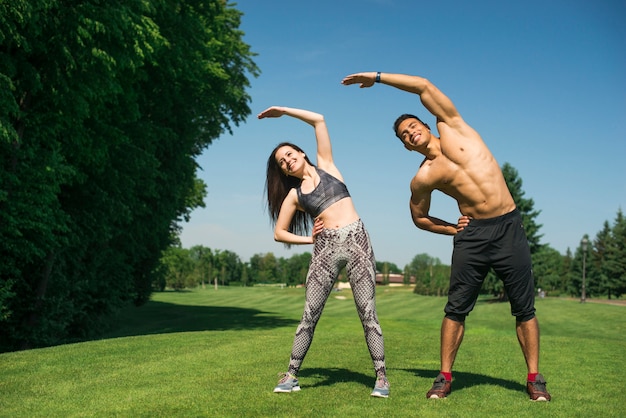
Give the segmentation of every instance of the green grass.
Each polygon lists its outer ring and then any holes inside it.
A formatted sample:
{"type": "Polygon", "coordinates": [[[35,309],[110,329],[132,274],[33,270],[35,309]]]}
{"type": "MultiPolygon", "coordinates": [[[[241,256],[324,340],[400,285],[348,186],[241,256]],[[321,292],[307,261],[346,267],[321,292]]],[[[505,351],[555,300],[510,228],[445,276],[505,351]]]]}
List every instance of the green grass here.
{"type": "Polygon", "coordinates": [[[198,291],[157,293],[145,307],[128,309],[120,315],[115,331],[100,340],[0,355],[0,417],[284,417],[387,417],[430,416],[557,417],[626,417],[626,385],[621,374],[626,368],[626,307],[553,299],[537,300],[537,309],[542,332],[541,372],[545,375],[554,401],[547,403],[532,403],[525,394],[525,364],[515,336],[514,323],[507,304],[480,302],[467,321],[466,336],[455,363],[453,392],[446,400],[427,400],[424,396],[438,372],[439,332],[445,298],[420,297],[403,288],[378,288],[378,312],[385,336],[388,376],[392,384],[390,399],[370,398],[374,374],[350,291],[332,293],[299,376],[302,391],[289,394],[272,394],[278,373],[286,370],[294,331],[302,312],[304,289],[256,288],[213,288],[198,291]]]}

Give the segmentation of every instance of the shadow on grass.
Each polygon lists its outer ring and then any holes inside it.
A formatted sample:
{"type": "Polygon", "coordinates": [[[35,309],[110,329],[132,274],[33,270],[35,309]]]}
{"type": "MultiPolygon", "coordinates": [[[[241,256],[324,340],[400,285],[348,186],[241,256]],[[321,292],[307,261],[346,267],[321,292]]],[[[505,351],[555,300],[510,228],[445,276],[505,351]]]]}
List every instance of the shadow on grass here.
{"type": "MultiPolygon", "coordinates": [[[[459,371],[453,371],[452,393],[467,388],[480,385],[490,385],[499,386],[512,391],[526,391],[526,386],[518,382],[484,375],[459,371]]],[[[436,370],[411,369],[397,369],[412,373],[419,377],[426,377],[430,378],[434,381],[440,371],[436,370]]],[[[431,387],[428,387],[424,391],[425,394],[431,387]]]]}
{"type": "Polygon", "coordinates": [[[354,382],[362,384],[367,387],[373,386],[375,378],[373,374],[369,375],[341,368],[307,368],[301,370],[298,374],[298,378],[311,378],[319,381],[311,385],[305,383],[305,387],[311,387],[330,386],[337,383],[346,382],[354,382]]]}
{"type": "MultiPolygon", "coordinates": [[[[304,383],[304,386],[309,387],[331,386],[338,383],[345,382],[356,382],[368,387],[372,386],[375,378],[373,376],[341,368],[303,368],[298,375],[301,378],[308,378],[318,381],[313,384],[304,383]]],[[[454,373],[452,388],[453,392],[467,388],[480,385],[492,385],[502,387],[508,390],[515,391],[525,391],[526,387],[518,382],[488,376],[479,374],[456,371],[454,373]]],[[[436,370],[411,369],[394,369],[405,371],[413,374],[421,378],[425,377],[434,380],[440,372],[436,370]]],[[[425,394],[430,387],[423,389],[425,394]]]]}
{"type": "Polygon", "coordinates": [[[253,309],[234,307],[222,307],[181,305],[152,301],[143,306],[128,308],[122,311],[117,317],[109,329],[110,330],[99,338],[109,338],[168,333],[206,331],[268,329],[283,327],[295,327],[299,322],[298,320],[282,318],[274,313],[253,309]]]}

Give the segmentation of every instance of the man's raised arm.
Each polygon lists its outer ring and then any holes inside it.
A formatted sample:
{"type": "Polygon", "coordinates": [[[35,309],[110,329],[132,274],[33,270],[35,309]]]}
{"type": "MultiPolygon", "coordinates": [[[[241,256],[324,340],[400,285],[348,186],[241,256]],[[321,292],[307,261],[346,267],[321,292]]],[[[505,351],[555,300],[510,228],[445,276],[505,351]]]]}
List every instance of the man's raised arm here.
{"type": "Polygon", "coordinates": [[[452,119],[460,116],[452,101],[427,79],[422,77],[411,75],[374,72],[363,72],[346,76],[342,81],[342,85],[360,84],[361,89],[371,87],[376,83],[385,84],[399,89],[405,91],[419,95],[422,103],[438,120],[447,123],[452,122],[452,119]]]}

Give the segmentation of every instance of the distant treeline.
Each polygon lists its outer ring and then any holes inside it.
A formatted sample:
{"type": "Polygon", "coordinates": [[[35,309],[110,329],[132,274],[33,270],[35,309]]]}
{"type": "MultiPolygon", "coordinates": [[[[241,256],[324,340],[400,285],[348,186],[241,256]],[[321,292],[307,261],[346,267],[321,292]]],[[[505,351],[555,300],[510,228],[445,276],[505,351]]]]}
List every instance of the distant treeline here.
{"type": "MultiPolygon", "coordinates": [[[[546,296],[558,296],[581,297],[583,272],[583,263],[585,270],[585,291],[588,298],[617,298],[626,293],[626,221],[620,209],[612,226],[606,221],[604,228],[594,239],[584,236],[573,254],[569,249],[564,256],[547,245],[534,245],[532,255],[536,290],[546,296]]],[[[311,253],[302,253],[289,258],[277,257],[272,253],[256,254],[247,262],[242,262],[234,252],[215,250],[198,245],[188,249],[175,246],[165,251],[161,260],[162,276],[155,290],[194,288],[201,286],[252,286],[260,284],[284,284],[288,286],[304,285],[311,253]]],[[[414,293],[441,296],[447,294],[450,266],[427,254],[418,254],[402,269],[392,262],[376,261],[377,272],[383,277],[379,284],[386,284],[384,277],[391,274],[404,276],[403,284],[415,284],[414,293]]],[[[482,293],[506,300],[502,284],[492,271],[488,275],[482,288],[482,293]]],[[[340,273],[339,281],[347,281],[345,270],[340,273]]]]}

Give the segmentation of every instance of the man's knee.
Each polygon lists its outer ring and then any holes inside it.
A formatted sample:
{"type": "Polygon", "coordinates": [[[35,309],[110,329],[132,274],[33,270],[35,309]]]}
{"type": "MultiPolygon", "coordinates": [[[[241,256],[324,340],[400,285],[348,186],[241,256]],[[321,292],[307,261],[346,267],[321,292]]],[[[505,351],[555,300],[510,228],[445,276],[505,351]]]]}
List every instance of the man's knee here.
{"type": "Polygon", "coordinates": [[[516,322],[527,322],[530,320],[531,320],[536,317],[535,311],[533,309],[533,312],[525,313],[527,314],[516,315],[516,322]]]}
{"type": "Polygon", "coordinates": [[[465,322],[465,317],[466,319],[467,314],[460,314],[452,312],[446,312],[445,317],[446,318],[456,322],[463,323],[465,322]]]}

